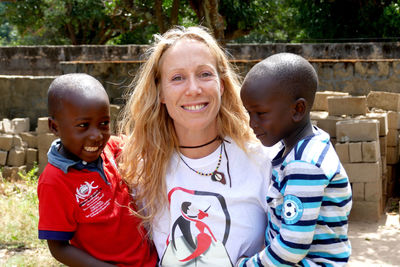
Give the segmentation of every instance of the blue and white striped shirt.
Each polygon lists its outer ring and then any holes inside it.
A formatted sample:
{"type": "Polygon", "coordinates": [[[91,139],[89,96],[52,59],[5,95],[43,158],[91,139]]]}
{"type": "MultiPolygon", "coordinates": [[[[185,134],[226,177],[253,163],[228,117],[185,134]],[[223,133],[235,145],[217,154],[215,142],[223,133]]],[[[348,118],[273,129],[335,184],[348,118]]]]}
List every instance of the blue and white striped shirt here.
{"type": "Polygon", "coordinates": [[[273,167],[271,183],[267,194],[268,216],[269,220],[266,233],[266,246],[264,250],[249,258],[244,258],[238,262],[238,266],[342,266],[346,264],[351,252],[351,247],[347,236],[348,224],[348,216],[352,205],[350,184],[346,173],[330,141],[329,135],[315,126],[313,135],[299,141],[296,145],[286,156],[282,157],[284,149],[280,151],[272,163],[273,167]]]}

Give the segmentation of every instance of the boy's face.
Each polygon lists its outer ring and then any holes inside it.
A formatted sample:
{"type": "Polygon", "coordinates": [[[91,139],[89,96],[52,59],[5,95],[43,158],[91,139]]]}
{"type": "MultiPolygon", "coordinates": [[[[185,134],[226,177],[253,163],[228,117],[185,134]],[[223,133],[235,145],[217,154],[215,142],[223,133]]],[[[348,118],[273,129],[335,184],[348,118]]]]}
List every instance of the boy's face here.
{"type": "Polygon", "coordinates": [[[100,96],[89,100],[84,98],[74,97],[69,98],[69,101],[64,102],[60,111],[56,114],[56,118],[50,120],[50,128],[61,140],[63,147],[61,153],[68,158],[75,160],[78,158],[84,161],[89,162],[95,161],[100,155],[110,136],[109,121],[110,123],[109,102],[105,97],[100,96]]]}
{"type": "Polygon", "coordinates": [[[270,80],[264,79],[264,80],[245,82],[242,87],[241,92],[241,99],[250,116],[250,125],[257,137],[262,143],[265,146],[272,146],[281,140],[289,136],[294,126],[292,118],[294,108],[293,103],[295,102],[291,96],[284,90],[279,90],[279,85],[270,80]]]}

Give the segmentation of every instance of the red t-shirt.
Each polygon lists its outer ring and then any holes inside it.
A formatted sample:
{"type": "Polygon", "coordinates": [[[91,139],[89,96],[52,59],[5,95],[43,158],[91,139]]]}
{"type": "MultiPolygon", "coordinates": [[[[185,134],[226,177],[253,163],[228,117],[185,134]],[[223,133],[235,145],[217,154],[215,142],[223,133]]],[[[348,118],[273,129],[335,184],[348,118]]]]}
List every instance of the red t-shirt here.
{"type": "Polygon", "coordinates": [[[115,159],[120,151],[121,140],[115,137],[111,137],[101,156],[103,161],[103,168],[109,184],[104,181],[98,172],[82,169],[81,171],[70,167],[67,174],[55,166],[48,164],[39,179],[38,187],[39,209],[39,238],[51,240],[69,240],[70,244],[85,251],[97,259],[122,266],[155,266],[157,258],[155,251],[145,237],[146,231],[142,227],[138,228],[141,220],[131,214],[129,208],[133,209],[131,198],[126,185],[121,179],[115,163],[115,159]]]}

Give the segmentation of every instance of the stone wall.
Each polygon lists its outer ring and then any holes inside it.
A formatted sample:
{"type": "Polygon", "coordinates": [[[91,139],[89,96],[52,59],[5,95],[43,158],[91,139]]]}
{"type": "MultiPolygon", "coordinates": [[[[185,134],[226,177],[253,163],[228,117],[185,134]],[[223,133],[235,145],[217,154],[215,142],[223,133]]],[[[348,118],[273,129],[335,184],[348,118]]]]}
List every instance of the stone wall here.
{"type": "MultiPolygon", "coordinates": [[[[47,116],[46,107],[46,94],[48,86],[57,75],[68,73],[82,72],[90,74],[100,80],[109,94],[111,103],[120,105],[124,103],[123,96],[141,64],[143,63],[143,56],[148,46],[140,45],[128,45],[124,46],[38,46],[0,47],[0,94],[3,98],[0,102],[0,118],[30,117],[31,128],[35,128],[38,117],[47,116]]],[[[348,43],[340,44],[231,44],[226,47],[231,56],[231,61],[237,68],[239,73],[243,78],[252,66],[269,55],[280,52],[291,52],[302,55],[310,61],[318,72],[320,82],[319,91],[334,91],[347,92],[354,96],[367,95],[370,90],[376,91],[399,92],[400,76],[400,43],[348,43]]]]}

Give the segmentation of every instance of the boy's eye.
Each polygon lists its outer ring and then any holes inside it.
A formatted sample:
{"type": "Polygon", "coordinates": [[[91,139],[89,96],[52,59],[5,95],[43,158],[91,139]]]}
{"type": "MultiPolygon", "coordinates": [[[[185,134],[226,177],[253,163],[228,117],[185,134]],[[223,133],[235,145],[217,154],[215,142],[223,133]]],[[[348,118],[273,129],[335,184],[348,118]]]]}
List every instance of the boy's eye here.
{"type": "Polygon", "coordinates": [[[78,127],[83,128],[87,127],[89,124],[87,123],[81,123],[77,125],[78,127]]]}
{"type": "Polygon", "coordinates": [[[101,126],[105,126],[109,125],[110,122],[109,121],[105,121],[100,123],[101,126]]]}

